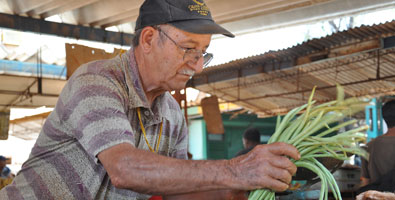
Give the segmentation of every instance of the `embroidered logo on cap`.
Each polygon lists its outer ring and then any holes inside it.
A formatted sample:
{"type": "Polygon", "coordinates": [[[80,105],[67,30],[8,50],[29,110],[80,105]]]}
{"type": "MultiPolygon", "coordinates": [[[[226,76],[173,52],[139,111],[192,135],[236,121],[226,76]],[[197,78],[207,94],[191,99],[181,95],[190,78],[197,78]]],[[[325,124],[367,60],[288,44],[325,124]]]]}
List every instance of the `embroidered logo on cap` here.
{"type": "Polygon", "coordinates": [[[209,14],[209,10],[205,3],[203,2],[198,1],[200,0],[192,0],[192,1],[197,4],[195,5],[189,5],[188,7],[191,12],[194,11],[195,11],[201,15],[206,16],[209,14]]]}

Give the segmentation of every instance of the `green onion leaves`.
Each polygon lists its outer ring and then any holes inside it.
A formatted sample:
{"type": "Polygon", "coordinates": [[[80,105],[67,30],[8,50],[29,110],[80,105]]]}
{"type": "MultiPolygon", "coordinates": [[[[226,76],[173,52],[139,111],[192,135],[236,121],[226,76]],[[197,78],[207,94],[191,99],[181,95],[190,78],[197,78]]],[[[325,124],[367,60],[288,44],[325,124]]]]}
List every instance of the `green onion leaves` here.
{"type": "MultiPolygon", "coordinates": [[[[337,85],[337,99],[320,105],[316,105],[313,99],[315,88],[313,90],[306,105],[291,109],[282,119],[278,116],[275,132],[267,143],[282,142],[294,145],[299,151],[301,155],[301,159],[296,161],[292,160],[296,166],[305,168],[313,172],[320,178],[321,182],[320,200],[328,200],[328,191],[331,190],[335,199],[342,199],[339,188],[332,174],[317,158],[333,158],[341,160],[347,160],[350,155],[356,154],[368,158],[367,152],[357,146],[357,143],[363,142],[367,139],[363,133],[369,126],[362,126],[338,134],[337,132],[344,127],[355,124],[358,120],[350,120],[342,122],[345,117],[349,117],[364,109],[367,104],[366,102],[356,98],[351,98],[345,99],[344,89],[339,85],[337,85]]],[[[261,189],[250,192],[249,200],[275,200],[275,192],[265,189],[261,189]]]]}

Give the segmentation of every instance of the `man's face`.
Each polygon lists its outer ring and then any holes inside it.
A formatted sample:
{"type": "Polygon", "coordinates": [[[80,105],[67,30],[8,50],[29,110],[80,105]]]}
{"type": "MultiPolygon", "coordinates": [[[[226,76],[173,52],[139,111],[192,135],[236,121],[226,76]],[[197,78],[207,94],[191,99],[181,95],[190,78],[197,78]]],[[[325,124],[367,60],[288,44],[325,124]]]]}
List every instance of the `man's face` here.
{"type": "Polygon", "coordinates": [[[247,148],[247,143],[248,141],[244,138],[242,138],[242,140],[244,148],[247,148]]]}
{"type": "Polygon", "coordinates": [[[203,66],[203,56],[197,59],[196,55],[201,56],[201,53],[206,51],[211,41],[211,34],[194,34],[177,29],[169,25],[161,25],[157,31],[158,43],[158,47],[156,50],[156,61],[155,68],[149,76],[153,80],[158,80],[159,87],[167,91],[183,89],[186,83],[193,74],[202,72],[203,66]],[[199,52],[194,54],[195,56],[188,55],[188,52],[199,52]]]}
{"type": "Polygon", "coordinates": [[[6,161],[0,161],[0,169],[3,169],[6,165],[6,161]]]}

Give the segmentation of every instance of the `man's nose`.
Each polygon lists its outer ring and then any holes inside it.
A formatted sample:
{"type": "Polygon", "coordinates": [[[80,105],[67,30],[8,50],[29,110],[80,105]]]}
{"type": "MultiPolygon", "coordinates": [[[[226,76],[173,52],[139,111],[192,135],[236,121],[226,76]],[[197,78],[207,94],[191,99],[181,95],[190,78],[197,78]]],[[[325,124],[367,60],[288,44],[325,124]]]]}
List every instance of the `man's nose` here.
{"type": "Polygon", "coordinates": [[[195,62],[192,61],[188,62],[188,65],[191,66],[192,70],[193,68],[195,72],[195,74],[198,73],[202,72],[203,68],[203,64],[204,60],[203,57],[199,57],[195,62]]]}

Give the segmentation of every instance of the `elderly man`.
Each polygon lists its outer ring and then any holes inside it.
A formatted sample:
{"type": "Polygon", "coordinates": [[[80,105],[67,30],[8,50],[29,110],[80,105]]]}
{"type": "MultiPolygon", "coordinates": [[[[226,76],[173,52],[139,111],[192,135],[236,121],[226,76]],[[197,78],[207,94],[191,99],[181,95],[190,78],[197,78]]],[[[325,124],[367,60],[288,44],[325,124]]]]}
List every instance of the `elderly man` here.
{"type": "Polygon", "coordinates": [[[200,0],[146,0],[141,7],[139,16],[136,23],[136,31],[133,45],[129,51],[109,60],[96,61],[81,66],[72,76],[62,91],[54,110],[48,118],[30,156],[14,180],[13,184],[0,191],[0,199],[147,199],[153,194],[166,196],[183,193],[225,189],[248,190],[260,188],[268,188],[278,191],[286,190],[296,169],[295,165],[286,157],[298,159],[300,155],[293,146],[282,143],[263,145],[247,154],[231,160],[205,161],[187,160],[187,127],[180,108],[168,91],[184,88],[187,80],[194,74],[202,71],[204,59],[212,34],[222,34],[233,37],[231,33],[221,27],[214,22],[206,5],[200,0]]]}

